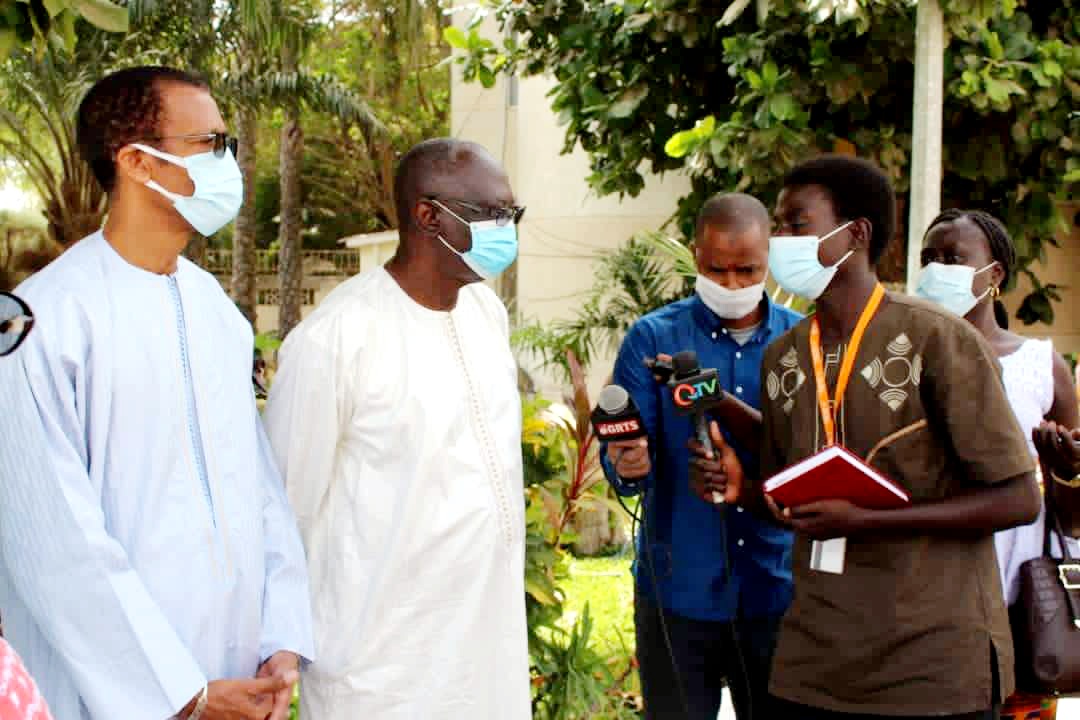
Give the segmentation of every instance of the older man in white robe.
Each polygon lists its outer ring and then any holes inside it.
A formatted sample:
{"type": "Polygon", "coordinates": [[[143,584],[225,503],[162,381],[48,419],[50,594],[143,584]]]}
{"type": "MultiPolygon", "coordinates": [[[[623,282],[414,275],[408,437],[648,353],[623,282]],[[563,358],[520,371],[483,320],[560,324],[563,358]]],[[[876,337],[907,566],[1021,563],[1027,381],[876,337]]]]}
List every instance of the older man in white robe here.
{"type": "MultiPolygon", "coordinates": [[[[28,395],[25,424],[44,440],[47,464],[6,461],[0,468],[0,603],[7,637],[25,660],[57,718],[105,720],[285,720],[300,657],[313,658],[308,589],[301,541],[257,413],[251,381],[253,332],[212,276],[178,256],[194,230],[209,235],[235,216],[243,193],[230,139],[206,86],[196,78],[168,68],[133,68],[105,78],[92,88],[79,108],[80,149],[109,194],[110,212],[103,230],[84,239],[18,289],[36,313],[35,329],[1,377],[28,395]]],[[[7,435],[0,442],[22,442],[7,435]]]]}
{"type": "Polygon", "coordinates": [[[391,262],[347,281],[287,337],[267,409],[267,426],[305,542],[311,575],[318,659],[302,681],[301,713],[304,720],[414,720],[519,720],[530,716],[524,589],[524,504],[520,443],[521,413],[505,307],[481,280],[495,277],[513,262],[517,249],[516,224],[521,216],[504,172],[481,147],[452,140],[432,140],[413,148],[400,162],[395,184],[402,239],[391,262]]]}

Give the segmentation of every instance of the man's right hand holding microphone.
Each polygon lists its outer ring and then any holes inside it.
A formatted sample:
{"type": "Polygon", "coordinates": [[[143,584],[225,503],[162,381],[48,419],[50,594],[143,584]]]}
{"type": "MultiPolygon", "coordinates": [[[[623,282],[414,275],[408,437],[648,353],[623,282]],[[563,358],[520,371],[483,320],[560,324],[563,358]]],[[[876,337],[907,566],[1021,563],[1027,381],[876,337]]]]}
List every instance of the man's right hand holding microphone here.
{"type": "MultiPolygon", "coordinates": [[[[722,497],[724,503],[733,503],[739,499],[744,481],[742,466],[734,451],[724,438],[716,421],[710,421],[709,430],[714,450],[709,451],[694,437],[687,442],[690,453],[690,487],[696,496],[711,504],[718,504],[718,499],[722,497]]],[[[618,476],[625,480],[639,480],[647,476],[652,470],[648,439],[642,438],[608,442],[607,457],[618,476]]]]}
{"type": "Polygon", "coordinates": [[[688,440],[688,447],[691,452],[690,461],[690,486],[695,495],[711,504],[720,504],[718,499],[723,498],[723,503],[734,503],[739,499],[744,483],[744,478],[742,466],[734,451],[724,438],[716,421],[709,421],[709,434],[713,446],[712,450],[706,449],[695,437],[688,440]]]}
{"type": "MultiPolygon", "coordinates": [[[[625,389],[616,385],[609,385],[602,391],[593,419],[594,427],[601,439],[606,441],[607,458],[617,476],[624,481],[641,481],[652,472],[651,454],[645,429],[633,400],[625,389]]],[[[712,448],[706,446],[698,439],[704,434],[705,408],[717,405],[717,399],[723,399],[725,394],[713,382],[710,388],[716,399],[706,401],[697,411],[698,436],[688,440],[690,489],[704,501],[716,505],[733,502],[738,499],[744,480],[741,463],[721,432],[715,419],[708,422],[708,433],[712,448]]],[[[652,370],[655,380],[662,385],[676,387],[671,381],[673,374],[678,381],[680,368],[687,376],[700,373],[694,353],[681,353],[679,358],[660,353],[656,358],[647,358],[644,363],[652,370]]],[[[700,379],[716,371],[707,371],[700,379]]]]}
{"type": "Polygon", "coordinates": [[[607,448],[608,458],[617,475],[624,480],[640,480],[649,474],[652,468],[647,438],[643,437],[635,439],[609,442],[607,448]]]}

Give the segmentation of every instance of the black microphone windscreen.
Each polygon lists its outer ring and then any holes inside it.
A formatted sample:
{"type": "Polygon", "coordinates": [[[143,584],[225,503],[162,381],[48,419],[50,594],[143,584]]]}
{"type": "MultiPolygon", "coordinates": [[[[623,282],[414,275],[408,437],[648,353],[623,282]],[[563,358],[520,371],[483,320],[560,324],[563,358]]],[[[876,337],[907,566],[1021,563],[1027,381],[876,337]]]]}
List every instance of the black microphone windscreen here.
{"type": "Polygon", "coordinates": [[[628,393],[622,386],[612,384],[603,388],[598,397],[598,405],[605,413],[614,414],[621,412],[625,410],[630,400],[628,393]]]}
{"type": "Polygon", "coordinates": [[[688,377],[699,373],[699,362],[695,351],[688,350],[676,353],[672,358],[672,366],[676,377],[688,377]]]}

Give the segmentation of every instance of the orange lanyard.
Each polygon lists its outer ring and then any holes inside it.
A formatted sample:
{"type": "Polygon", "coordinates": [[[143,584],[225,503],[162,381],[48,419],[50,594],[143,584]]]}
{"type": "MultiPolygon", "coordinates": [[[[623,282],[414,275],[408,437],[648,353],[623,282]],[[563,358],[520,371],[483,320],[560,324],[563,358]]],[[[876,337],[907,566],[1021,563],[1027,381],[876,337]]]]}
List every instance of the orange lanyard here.
{"type": "Polygon", "coordinates": [[[869,323],[879,306],[885,294],[884,286],[877,284],[867,304],[862,311],[843,358],[835,392],[835,401],[830,403],[822,353],[819,322],[816,315],[811,319],[809,343],[815,377],[819,408],[828,446],[834,445],[836,441],[836,421],[862,338],[869,323]]]}

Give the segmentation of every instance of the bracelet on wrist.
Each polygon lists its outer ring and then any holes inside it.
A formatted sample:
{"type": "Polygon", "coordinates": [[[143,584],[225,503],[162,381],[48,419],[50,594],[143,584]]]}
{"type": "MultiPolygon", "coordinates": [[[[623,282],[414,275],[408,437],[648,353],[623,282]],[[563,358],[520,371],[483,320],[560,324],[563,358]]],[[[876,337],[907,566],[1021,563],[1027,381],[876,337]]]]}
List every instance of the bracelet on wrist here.
{"type": "Polygon", "coordinates": [[[1055,483],[1071,488],[1080,488],[1080,474],[1077,475],[1069,479],[1063,479],[1059,477],[1054,473],[1052,473],[1055,483]]]}

